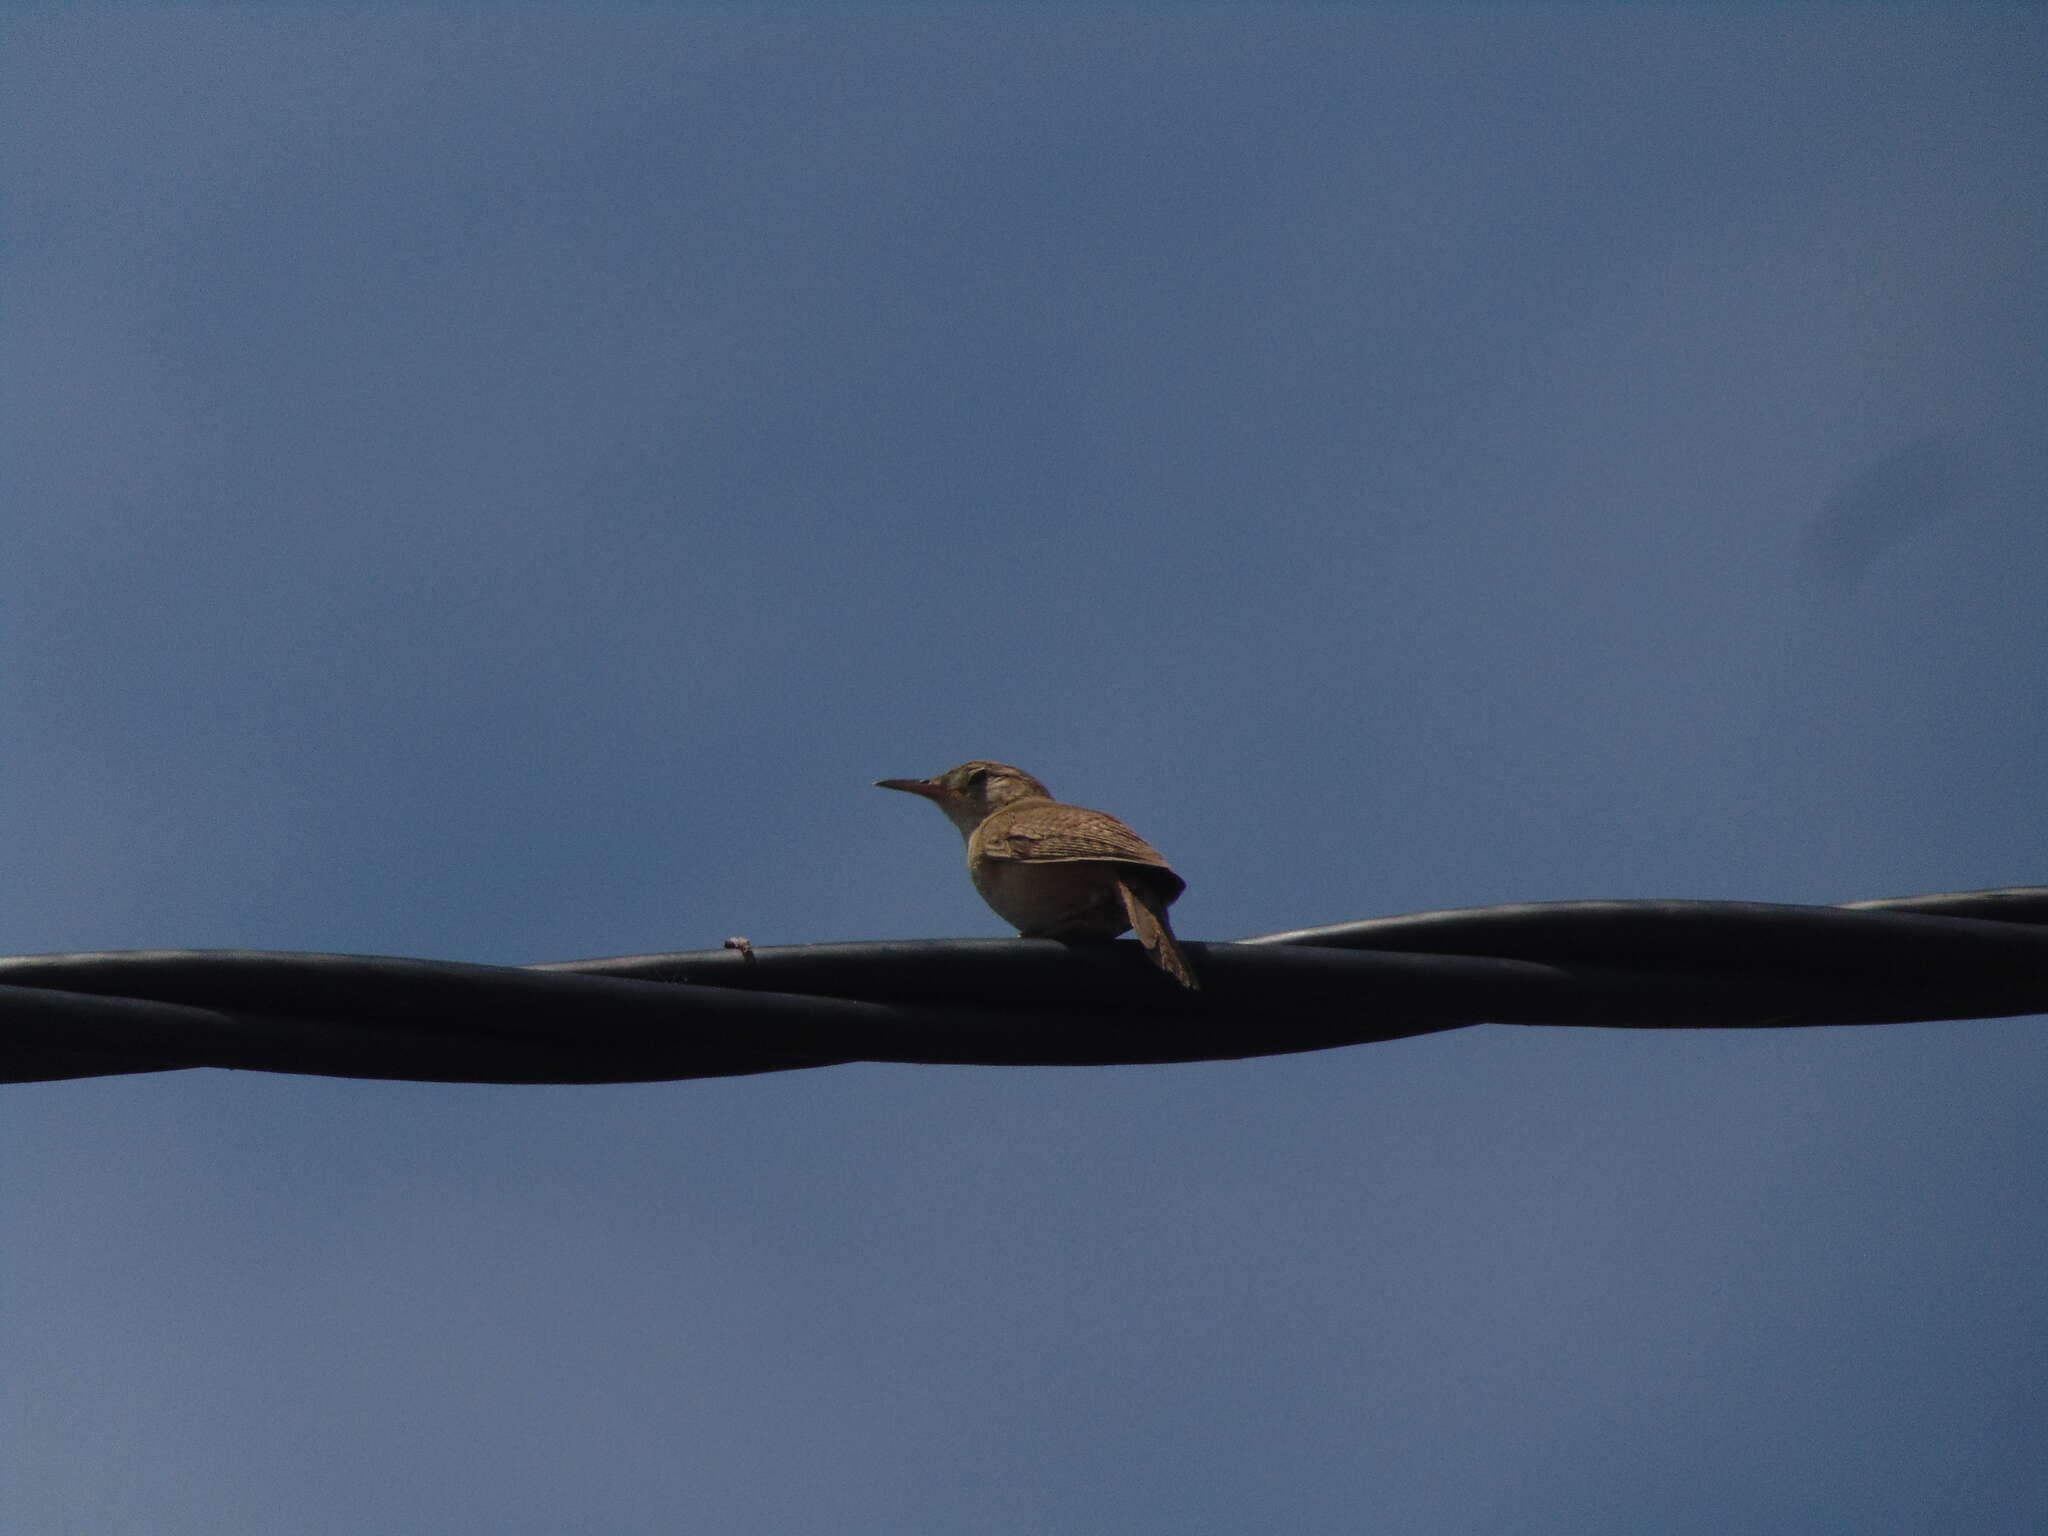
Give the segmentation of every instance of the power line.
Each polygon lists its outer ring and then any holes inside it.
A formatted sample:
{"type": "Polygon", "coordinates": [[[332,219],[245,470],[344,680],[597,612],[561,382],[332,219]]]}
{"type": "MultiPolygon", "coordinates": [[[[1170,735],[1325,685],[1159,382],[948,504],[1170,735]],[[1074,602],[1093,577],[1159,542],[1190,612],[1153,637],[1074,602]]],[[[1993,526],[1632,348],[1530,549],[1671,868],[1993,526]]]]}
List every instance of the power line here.
{"type": "Polygon", "coordinates": [[[206,1067],[424,1081],[591,1083],[727,1076],[865,1061],[1002,1065],[1095,1065],[1233,1059],[1391,1040],[1483,1023],[1641,1028],[1764,1028],[1986,1018],[2048,1012],[2048,886],[1820,906],[1680,901],[1544,902],[1415,914],[1208,944],[1188,943],[1202,990],[1175,988],[1129,942],[1076,945],[1026,940],[909,941],[645,955],[520,967],[295,952],[151,951],[0,958],[0,1081],[21,1082],[206,1067]]]}

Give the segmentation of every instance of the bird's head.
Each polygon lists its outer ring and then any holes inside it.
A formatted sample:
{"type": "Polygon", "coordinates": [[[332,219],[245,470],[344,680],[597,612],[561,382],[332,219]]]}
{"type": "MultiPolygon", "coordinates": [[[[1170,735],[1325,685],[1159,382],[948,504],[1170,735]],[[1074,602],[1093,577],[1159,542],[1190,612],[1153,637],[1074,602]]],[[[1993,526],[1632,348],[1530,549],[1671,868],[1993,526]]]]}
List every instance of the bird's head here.
{"type": "Polygon", "coordinates": [[[912,793],[933,801],[964,834],[971,833],[989,814],[1012,802],[1029,798],[1050,798],[1048,791],[1038,780],[1014,766],[977,759],[960,765],[927,779],[887,779],[876,782],[876,786],[912,793]]]}

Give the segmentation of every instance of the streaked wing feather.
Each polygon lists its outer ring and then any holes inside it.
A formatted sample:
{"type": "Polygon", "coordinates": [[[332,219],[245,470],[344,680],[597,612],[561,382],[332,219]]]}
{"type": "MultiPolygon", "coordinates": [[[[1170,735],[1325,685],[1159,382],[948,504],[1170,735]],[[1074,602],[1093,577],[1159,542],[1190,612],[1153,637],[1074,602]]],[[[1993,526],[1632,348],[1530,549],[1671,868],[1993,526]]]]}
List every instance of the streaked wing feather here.
{"type": "Polygon", "coordinates": [[[1128,831],[1123,836],[1098,828],[1043,832],[1019,830],[1006,834],[1007,855],[1000,850],[993,850],[997,855],[1037,861],[1109,859],[1164,866],[1165,860],[1143,840],[1128,831]]]}
{"type": "Polygon", "coordinates": [[[1119,819],[1106,813],[1062,804],[1034,804],[1020,808],[1008,825],[988,829],[996,835],[983,838],[982,847],[987,857],[1025,862],[1109,861],[1143,866],[1158,871],[1172,883],[1174,896],[1185,886],[1162,855],[1119,819]]]}

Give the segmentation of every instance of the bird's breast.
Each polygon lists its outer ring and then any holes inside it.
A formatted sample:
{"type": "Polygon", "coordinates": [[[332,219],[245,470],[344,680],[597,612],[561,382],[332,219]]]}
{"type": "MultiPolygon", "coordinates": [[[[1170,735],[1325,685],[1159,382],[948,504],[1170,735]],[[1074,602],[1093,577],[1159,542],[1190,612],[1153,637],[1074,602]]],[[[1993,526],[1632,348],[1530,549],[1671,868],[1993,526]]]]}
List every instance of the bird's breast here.
{"type": "Polygon", "coordinates": [[[1030,863],[1014,859],[970,859],[973,883],[989,906],[1022,933],[1033,935],[1093,935],[1113,938],[1131,926],[1113,887],[1120,871],[1116,865],[1089,861],[1030,863]]]}

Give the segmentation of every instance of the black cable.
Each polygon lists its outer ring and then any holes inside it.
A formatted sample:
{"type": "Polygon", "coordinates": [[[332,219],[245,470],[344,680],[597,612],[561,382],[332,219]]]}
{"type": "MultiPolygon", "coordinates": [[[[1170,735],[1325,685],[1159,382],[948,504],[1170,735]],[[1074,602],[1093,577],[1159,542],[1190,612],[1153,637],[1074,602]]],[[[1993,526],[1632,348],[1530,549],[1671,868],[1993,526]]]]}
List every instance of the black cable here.
{"type": "Polygon", "coordinates": [[[588,1083],[736,1075],[862,1061],[1074,1066],[1230,1059],[1396,1039],[1485,1022],[1643,1028],[1755,1028],[1981,1018],[2048,1012],[2048,887],[1821,906],[1671,901],[1540,903],[1407,915],[1214,944],[1188,944],[1202,985],[1194,994],[1168,983],[1130,943],[1067,945],[1042,940],[914,941],[647,955],[514,968],[381,957],[230,951],[123,952],[0,959],[0,1081],[30,1081],[203,1066],[428,1081],[588,1083]]]}

